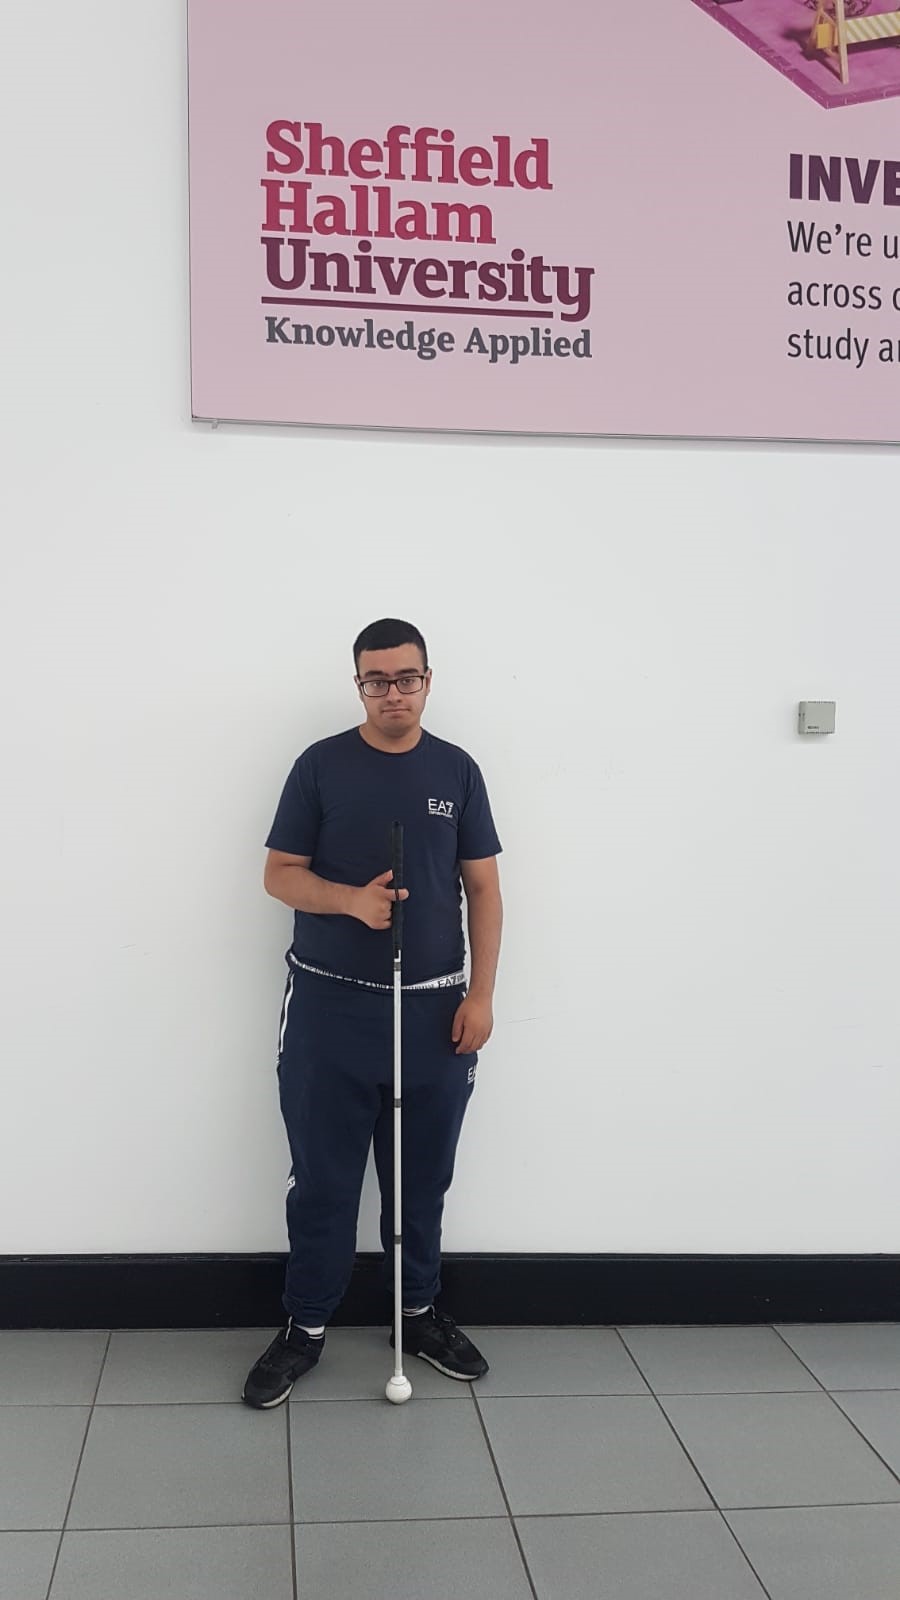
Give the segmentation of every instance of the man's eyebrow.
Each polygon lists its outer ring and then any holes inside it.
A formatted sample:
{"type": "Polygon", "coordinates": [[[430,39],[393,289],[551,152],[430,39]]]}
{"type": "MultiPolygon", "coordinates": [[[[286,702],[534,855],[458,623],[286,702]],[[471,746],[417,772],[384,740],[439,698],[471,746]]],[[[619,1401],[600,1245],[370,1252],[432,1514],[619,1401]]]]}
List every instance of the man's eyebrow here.
{"type": "MultiPolygon", "coordinates": [[[[376,669],[370,669],[362,675],[363,679],[374,678],[386,678],[392,675],[384,671],[380,671],[376,669]]],[[[403,667],[393,676],[423,675],[422,670],[416,667],[403,667]]]]}

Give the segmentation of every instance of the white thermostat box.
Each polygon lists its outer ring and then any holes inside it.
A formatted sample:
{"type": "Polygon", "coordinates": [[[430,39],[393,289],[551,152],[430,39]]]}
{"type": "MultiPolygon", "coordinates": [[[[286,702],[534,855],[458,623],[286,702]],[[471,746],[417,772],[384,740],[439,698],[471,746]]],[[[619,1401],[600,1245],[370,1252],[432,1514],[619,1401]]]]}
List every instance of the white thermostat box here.
{"type": "Polygon", "coordinates": [[[835,729],[835,716],[836,702],[826,701],[800,701],[798,731],[802,734],[820,734],[833,733],[835,729]]]}

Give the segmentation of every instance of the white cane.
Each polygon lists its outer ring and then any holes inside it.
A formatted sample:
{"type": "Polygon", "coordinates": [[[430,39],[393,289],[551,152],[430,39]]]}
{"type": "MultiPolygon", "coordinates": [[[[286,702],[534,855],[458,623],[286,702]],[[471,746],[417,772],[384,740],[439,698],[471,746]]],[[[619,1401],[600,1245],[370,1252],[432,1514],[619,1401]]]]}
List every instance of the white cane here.
{"type": "MultiPolygon", "coordinates": [[[[401,977],[403,902],[397,899],[392,910],[394,1029],[394,1335],[395,1357],[394,1373],[386,1385],[386,1399],[395,1404],[402,1404],[412,1396],[411,1382],[403,1375],[402,1256],[402,1153],[401,1149],[402,1087],[401,1026],[401,977]]],[[[403,887],[403,825],[395,821],[392,826],[392,887],[398,891],[403,887]]]]}

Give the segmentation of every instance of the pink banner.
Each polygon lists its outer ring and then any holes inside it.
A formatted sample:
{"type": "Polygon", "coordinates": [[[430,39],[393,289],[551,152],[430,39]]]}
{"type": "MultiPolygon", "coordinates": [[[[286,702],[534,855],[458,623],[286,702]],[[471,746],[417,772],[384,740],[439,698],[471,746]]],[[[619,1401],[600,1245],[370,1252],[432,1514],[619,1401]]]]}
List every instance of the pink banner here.
{"type": "Polygon", "coordinates": [[[540,433],[896,441],[900,384],[900,13],[875,0],[539,0],[462,0],[438,11],[418,4],[314,6],[301,0],[189,0],[192,347],[193,415],[205,419],[540,433]]]}

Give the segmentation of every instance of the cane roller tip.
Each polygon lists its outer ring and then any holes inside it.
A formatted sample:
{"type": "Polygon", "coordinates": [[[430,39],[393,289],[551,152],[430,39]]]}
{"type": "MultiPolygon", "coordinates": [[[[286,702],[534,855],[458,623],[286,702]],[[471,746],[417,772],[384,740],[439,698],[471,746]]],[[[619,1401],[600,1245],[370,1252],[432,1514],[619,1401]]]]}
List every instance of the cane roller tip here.
{"type": "Polygon", "coordinates": [[[403,1404],[412,1397],[412,1386],[409,1380],[404,1376],[392,1376],[386,1386],[385,1392],[387,1400],[394,1404],[403,1404]]]}

